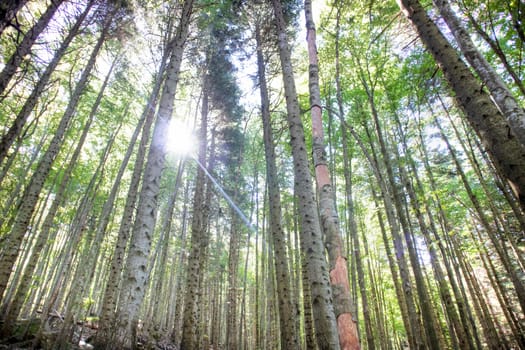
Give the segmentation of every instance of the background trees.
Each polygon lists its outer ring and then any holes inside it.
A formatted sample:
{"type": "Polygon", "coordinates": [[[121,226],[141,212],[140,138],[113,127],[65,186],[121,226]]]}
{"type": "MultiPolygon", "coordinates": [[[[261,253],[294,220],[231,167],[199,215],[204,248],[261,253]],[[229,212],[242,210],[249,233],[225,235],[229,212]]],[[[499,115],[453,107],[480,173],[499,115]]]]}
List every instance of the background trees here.
{"type": "Polygon", "coordinates": [[[302,4],[295,1],[194,1],[179,2],[33,1],[1,4],[0,15],[2,69],[0,168],[0,273],[2,342],[62,349],[92,337],[100,349],[119,341],[122,347],[175,344],[187,349],[223,346],[230,348],[339,348],[335,305],[328,278],[330,241],[323,242],[317,208],[323,196],[314,192],[312,147],[324,148],[311,136],[321,125],[312,125],[307,114],[321,108],[329,182],[336,199],[325,198],[337,211],[349,278],[350,312],[360,331],[361,348],[524,348],[523,312],[525,304],[523,240],[525,225],[522,195],[523,146],[518,132],[523,101],[523,6],[518,2],[436,2],[436,8],[424,7],[417,1],[386,2],[312,1],[319,59],[319,97],[309,102],[307,48],[301,18],[302,4]],[[196,134],[200,146],[187,155],[171,153],[184,137],[170,133],[170,119],[190,127],[182,134],[196,134]],[[482,57],[493,70],[487,78],[476,64],[482,57]],[[455,28],[450,9],[466,26],[455,28]],[[453,34],[438,17],[438,6],[453,34]],[[498,101],[501,84],[508,87],[498,101]],[[506,98],[515,101],[504,109],[506,98]]]}

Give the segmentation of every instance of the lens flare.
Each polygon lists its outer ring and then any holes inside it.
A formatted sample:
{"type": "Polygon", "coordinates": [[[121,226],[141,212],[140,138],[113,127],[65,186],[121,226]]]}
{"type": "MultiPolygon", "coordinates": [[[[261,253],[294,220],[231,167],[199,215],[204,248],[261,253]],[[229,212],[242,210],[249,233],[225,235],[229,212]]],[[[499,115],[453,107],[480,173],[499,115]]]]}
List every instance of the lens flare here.
{"type": "Polygon", "coordinates": [[[174,120],[172,119],[168,126],[168,130],[166,136],[166,150],[170,153],[180,156],[185,156],[192,155],[196,150],[197,146],[197,141],[192,129],[189,125],[179,120],[174,120]]]}

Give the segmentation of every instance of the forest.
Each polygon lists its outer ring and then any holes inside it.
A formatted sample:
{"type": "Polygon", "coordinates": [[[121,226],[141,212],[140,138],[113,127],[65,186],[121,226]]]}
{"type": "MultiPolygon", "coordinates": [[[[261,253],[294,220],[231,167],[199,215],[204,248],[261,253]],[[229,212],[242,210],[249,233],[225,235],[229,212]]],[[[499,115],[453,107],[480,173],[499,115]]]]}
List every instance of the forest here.
{"type": "Polygon", "coordinates": [[[0,11],[0,349],[243,349],[345,349],[525,349],[525,0],[1,0],[0,11]]]}

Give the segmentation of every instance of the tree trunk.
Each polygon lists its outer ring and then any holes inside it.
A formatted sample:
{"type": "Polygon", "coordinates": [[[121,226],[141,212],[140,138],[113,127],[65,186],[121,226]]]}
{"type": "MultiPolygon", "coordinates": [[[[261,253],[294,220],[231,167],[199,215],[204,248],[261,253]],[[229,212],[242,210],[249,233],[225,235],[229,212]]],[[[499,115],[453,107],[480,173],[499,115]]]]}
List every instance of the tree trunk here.
{"type": "MultiPolygon", "coordinates": [[[[191,246],[188,258],[187,271],[184,300],[183,330],[180,348],[182,350],[189,350],[197,348],[198,342],[197,334],[199,311],[199,301],[197,297],[199,290],[199,280],[203,272],[200,271],[201,254],[203,254],[201,243],[202,237],[207,234],[208,209],[205,193],[206,182],[204,170],[198,167],[193,202],[193,211],[191,233],[191,246]]],[[[199,145],[198,161],[201,164],[206,164],[206,159],[207,139],[208,133],[207,129],[208,117],[208,80],[205,75],[203,79],[203,94],[201,110],[201,116],[199,136],[199,145]]]]}
{"type": "Polygon", "coordinates": [[[448,0],[433,0],[434,4],[438,7],[440,12],[455,38],[467,60],[474,69],[480,78],[483,84],[487,86],[493,99],[501,112],[508,122],[513,133],[522,145],[525,146],[525,111],[519,104],[501,77],[490,65],[484,57],[475,46],[469,34],[456,16],[452,9],[448,0]]]}
{"type": "Polygon", "coordinates": [[[227,321],[226,334],[226,347],[229,349],[236,349],[240,348],[240,345],[238,337],[240,331],[239,327],[238,310],[238,281],[239,247],[239,220],[235,216],[234,210],[232,207],[231,212],[232,219],[230,229],[230,238],[228,252],[229,252],[228,261],[228,281],[227,300],[226,317],[227,321]]]}
{"type": "Polygon", "coordinates": [[[100,315],[99,330],[95,339],[95,344],[101,349],[112,344],[115,336],[114,328],[115,316],[117,309],[118,289],[121,279],[121,275],[124,265],[126,249],[135,211],[139,185],[145,159],[146,149],[150,139],[150,134],[154,119],[158,98],[162,84],[169,52],[165,51],[160,64],[154,86],[135,131],[132,139],[138,137],[138,133],[142,132],[128,191],[118,232],[106,286],[104,291],[100,315]]]}
{"type": "Polygon", "coordinates": [[[180,21],[174,41],[174,47],[167,70],[167,76],[159,104],[159,109],[145,168],[143,178],[142,188],[140,193],[136,219],[134,224],[126,266],[124,272],[124,277],[118,313],[119,317],[118,334],[118,343],[124,347],[135,346],[140,308],[142,304],[149,277],[147,273],[147,262],[156,221],[157,205],[157,199],[160,188],[160,181],[165,160],[166,148],[166,137],[169,121],[172,115],[176,90],[178,82],[184,47],[188,35],[193,6],[193,0],[185,0],[180,21]]]}
{"type": "Polygon", "coordinates": [[[25,4],[28,0],[4,0],[0,5],[0,36],[8,26],[12,24],[13,19],[15,19],[18,12],[25,4]]]}
{"type": "Polygon", "coordinates": [[[329,170],[326,158],[322,120],[322,114],[319,85],[319,71],[316,42],[316,30],[312,15],[312,5],[310,0],[304,2],[309,60],[309,79],[310,107],[312,122],[313,159],[319,199],[319,208],[324,236],[325,246],[328,252],[330,268],[330,281],[333,294],[334,309],[338,327],[340,347],[345,350],[356,350],[360,349],[356,320],[352,315],[353,308],[349,282],[347,264],[337,211],[335,207],[335,194],[332,187],[329,170]]]}
{"type": "MultiPolygon", "coordinates": [[[[286,26],[280,0],[272,0],[277,30],[280,56],[284,85],[287,109],[287,114],[293,159],[295,188],[297,192],[300,218],[301,234],[301,240],[304,244],[303,254],[305,255],[308,279],[311,287],[311,293],[317,343],[320,349],[339,349],[339,338],[337,332],[337,327],[332,300],[332,294],[328,272],[328,268],[325,257],[318,211],[312,184],[306,147],[304,131],[300,115],[300,110],[295,85],[289,45],[287,41],[286,26]]],[[[338,261],[339,264],[345,261],[338,261]]]]}
{"type": "MultiPolygon", "coordinates": [[[[164,324],[166,320],[166,310],[163,306],[164,299],[169,299],[170,291],[169,289],[165,295],[161,294],[165,285],[163,280],[166,275],[166,270],[168,266],[168,252],[171,240],[171,235],[173,216],[176,202],[178,198],[179,189],[181,186],[185,163],[185,159],[180,159],[178,167],[174,187],[169,196],[165,215],[161,225],[161,236],[158,244],[162,246],[159,261],[158,260],[159,270],[156,283],[152,283],[153,288],[150,297],[153,301],[152,311],[154,316],[154,325],[159,327],[161,329],[165,329],[164,324]]],[[[150,263],[153,264],[154,260],[150,263]]]]}
{"type": "Polygon", "coordinates": [[[104,95],[105,90],[116,64],[117,59],[115,58],[105,79],[101,87],[96,100],[89,115],[88,119],[84,125],[76,148],[65,170],[59,187],[55,195],[53,202],[46,215],[46,217],[40,231],[37,236],[35,246],[25,268],[20,284],[13,301],[4,318],[5,323],[14,322],[22,307],[27,293],[31,286],[31,280],[41,252],[48,239],[51,228],[57,212],[63,204],[67,185],[69,182],[73,169],[76,164],[85,141],[100,104],[104,95]]]}
{"type": "Polygon", "coordinates": [[[51,19],[58,9],[58,8],[64,0],[52,0],[46,10],[31,29],[27,32],[22,41],[17,47],[15,51],[0,73],[0,96],[4,93],[9,83],[26,56],[30,53],[31,49],[37,38],[39,36],[49,23],[51,19]]]}
{"type": "Polygon", "coordinates": [[[105,40],[109,26],[114,13],[108,13],[101,33],[88,61],[74,90],[64,113],[56,130],[48,148],[40,160],[27,188],[24,193],[22,201],[10,233],[10,239],[5,248],[5,254],[0,263],[0,295],[2,295],[7,285],[11,271],[14,265],[20,249],[21,242],[29,227],[29,223],[34,211],[46,179],[55,159],[59,152],[62,145],[65,133],[71,120],[74,116],[79,100],[87,85],[88,79],[93,68],[98,54],[105,40]]]}
{"type": "Polygon", "coordinates": [[[51,61],[47,66],[45,70],[36,84],[33,88],[30,95],[17,115],[13,123],[6,133],[2,137],[0,143],[0,164],[2,164],[7,155],[8,152],[15,139],[19,136],[30,115],[37,103],[41,95],[48,83],[52,74],[74,38],[78,35],[80,27],[83,22],[90,11],[94,3],[93,1],[89,1],[86,7],[76,20],[75,24],[68,30],[68,33],[55,53],[51,61]]]}
{"type": "Polygon", "coordinates": [[[512,186],[520,202],[521,207],[525,210],[525,147],[520,143],[504,118],[491,100],[489,95],[481,88],[479,83],[464,62],[459,58],[457,53],[447,41],[436,25],[429,17],[418,0],[398,0],[399,6],[414,26],[421,39],[432,54],[434,58],[441,68],[446,79],[456,94],[456,99],[459,105],[463,110],[472,127],[477,133],[499,172],[512,186]]]}
{"type": "MultiPolygon", "coordinates": [[[[416,309],[413,292],[413,288],[408,268],[408,263],[406,257],[406,250],[403,244],[398,220],[393,200],[392,188],[385,179],[380,169],[386,167],[383,163],[380,164],[371,140],[372,154],[370,156],[355,133],[353,134],[360,146],[372,167],[374,175],[379,185],[388,223],[393,240],[394,254],[392,254],[384,225],[381,225],[381,229],[386,251],[389,258],[389,263],[394,280],[400,280],[400,284],[395,283],[396,289],[396,293],[402,314],[405,327],[407,333],[408,341],[411,347],[419,349],[424,347],[425,341],[420,317],[416,309]],[[395,262],[392,256],[395,254],[395,262]],[[398,265],[398,269],[394,268],[398,265]]],[[[370,139],[371,139],[367,126],[366,131],[370,139]]],[[[373,193],[376,190],[372,188],[373,193]]],[[[371,107],[375,104],[371,103],[371,107]]]]}
{"type": "Polygon", "coordinates": [[[472,25],[481,38],[489,45],[495,54],[499,59],[501,63],[505,68],[507,72],[512,78],[522,94],[525,95],[525,85],[524,85],[520,75],[512,66],[507,57],[505,53],[502,49],[500,43],[496,40],[490,37],[490,36],[479,23],[479,22],[475,20],[471,13],[466,13],[467,16],[472,25]]]}
{"type": "Polygon", "coordinates": [[[259,83],[261,98],[261,111],[263,126],[264,147],[266,160],[266,173],[267,187],[269,202],[269,223],[272,240],[272,245],[274,252],[274,261],[277,278],[277,289],[279,309],[279,315],[282,347],[291,350],[300,348],[297,337],[297,331],[295,327],[295,310],[291,295],[289,259],[286,249],[286,242],[284,230],[282,226],[282,216],[280,190],[278,179],[276,163],[275,147],[273,137],[270,111],[269,106],[269,97],[266,79],[265,64],[261,44],[260,29],[257,25],[256,33],[257,47],[257,56],[259,83]]]}

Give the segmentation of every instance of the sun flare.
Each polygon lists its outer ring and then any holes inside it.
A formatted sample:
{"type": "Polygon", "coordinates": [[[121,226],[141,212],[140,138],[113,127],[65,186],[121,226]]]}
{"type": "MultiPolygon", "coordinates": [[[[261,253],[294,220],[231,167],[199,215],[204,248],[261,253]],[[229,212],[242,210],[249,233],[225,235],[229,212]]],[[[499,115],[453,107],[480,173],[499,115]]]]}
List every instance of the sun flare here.
{"type": "Polygon", "coordinates": [[[168,152],[180,156],[185,156],[192,155],[196,150],[197,141],[192,129],[189,125],[178,120],[174,120],[172,119],[169,124],[168,128],[166,144],[166,148],[168,152]]]}

